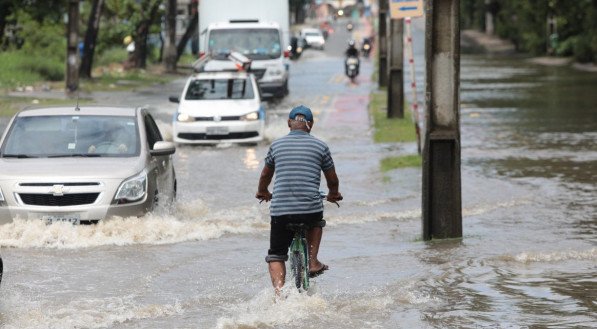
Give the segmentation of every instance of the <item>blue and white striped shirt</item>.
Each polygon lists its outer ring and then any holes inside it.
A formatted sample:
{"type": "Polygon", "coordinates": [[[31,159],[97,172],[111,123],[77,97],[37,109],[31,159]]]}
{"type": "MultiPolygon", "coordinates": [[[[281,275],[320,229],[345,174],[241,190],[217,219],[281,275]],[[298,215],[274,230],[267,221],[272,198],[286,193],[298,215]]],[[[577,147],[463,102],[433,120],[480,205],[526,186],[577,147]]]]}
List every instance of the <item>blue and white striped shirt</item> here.
{"type": "Polygon", "coordinates": [[[323,211],[323,203],[319,194],[321,178],[321,172],[332,169],[334,165],[328,145],[306,132],[298,130],[293,130],[287,135],[273,142],[265,159],[266,165],[275,170],[275,178],[272,201],[270,208],[270,216],[277,216],[291,214],[303,214],[319,212],[323,211]]]}

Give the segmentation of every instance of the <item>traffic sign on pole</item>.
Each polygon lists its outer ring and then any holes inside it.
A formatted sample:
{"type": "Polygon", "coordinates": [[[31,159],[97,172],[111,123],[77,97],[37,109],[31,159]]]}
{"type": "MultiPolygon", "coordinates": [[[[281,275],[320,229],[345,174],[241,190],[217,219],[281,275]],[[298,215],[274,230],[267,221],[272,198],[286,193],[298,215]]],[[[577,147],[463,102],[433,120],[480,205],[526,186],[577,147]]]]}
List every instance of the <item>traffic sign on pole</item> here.
{"type": "Polygon", "coordinates": [[[407,17],[419,17],[423,15],[423,9],[424,7],[423,0],[389,0],[390,4],[390,15],[391,19],[399,19],[407,17]]]}

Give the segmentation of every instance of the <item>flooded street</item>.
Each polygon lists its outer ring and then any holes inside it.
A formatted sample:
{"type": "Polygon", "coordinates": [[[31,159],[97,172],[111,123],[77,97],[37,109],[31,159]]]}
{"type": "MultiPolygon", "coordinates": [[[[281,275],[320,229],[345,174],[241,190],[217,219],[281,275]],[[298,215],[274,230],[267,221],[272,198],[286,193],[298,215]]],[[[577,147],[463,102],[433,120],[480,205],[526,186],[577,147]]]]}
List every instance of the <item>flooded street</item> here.
{"type": "MultiPolygon", "coordinates": [[[[461,100],[463,240],[425,242],[421,240],[421,173],[419,168],[399,169],[382,174],[379,163],[383,157],[417,153],[415,144],[373,144],[367,109],[369,93],[377,87],[371,77],[374,59],[363,59],[357,83],[352,85],[344,75],[342,54],[349,34],[339,24],[324,51],[309,50],[297,61],[291,63],[290,95],[283,100],[267,102],[267,142],[256,145],[179,146],[174,157],[178,181],[178,200],[174,211],[83,226],[20,221],[0,226],[0,243],[5,272],[0,289],[0,328],[433,328],[524,327],[582,328],[597,327],[597,119],[597,75],[567,68],[539,66],[522,59],[463,55],[461,61],[461,100]],[[286,117],[292,107],[299,104],[310,106],[316,116],[312,134],[327,142],[334,158],[344,200],[340,207],[327,203],[324,216],[327,221],[319,257],[331,269],[315,280],[315,288],[308,294],[300,294],[290,287],[283,292],[285,298],[275,301],[264,258],[269,244],[269,207],[253,199],[269,141],[287,134],[286,117]]],[[[167,97],[181,93],[183,79],[138,93],[96,93],[93,97],[108,104],[149,105],[166,137],[171,135],[171,118],[176,106],[167,97]]],[[[415,47],[418,78],[423,79],[424,57],[422,24],[415,24],[415,47]]]]}

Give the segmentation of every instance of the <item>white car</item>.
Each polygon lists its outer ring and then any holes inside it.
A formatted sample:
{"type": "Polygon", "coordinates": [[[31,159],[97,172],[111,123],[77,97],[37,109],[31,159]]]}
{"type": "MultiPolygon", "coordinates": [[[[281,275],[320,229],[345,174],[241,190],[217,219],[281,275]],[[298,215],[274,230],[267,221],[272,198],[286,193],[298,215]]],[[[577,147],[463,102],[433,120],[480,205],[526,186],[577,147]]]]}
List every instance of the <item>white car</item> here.
{"type": "Polygon", "coordinates": [[[192,75],[188,80],[180,97],[170,96],[170,101],[179,104],[173,119],[173,140],[177,143],[200,144],[213,144],[222,142],[243,143],[255,143],[263,140],[265,124],[265,111],[261,103],[261,97],[254,75],[246,72],[218,71],[220,72],[203,72],[192,75]]]}
{"type": "Polygon", "coordinates": [[[321,31],[321,30],[314,28],[303,28],[300,32],[300,37],[304,39],[306,43],[307,46],[310,47],[317,48],[323,50],[325,46],[325,39],[321,31]]]}
{"type": "Polygon", "coordinates": [[[163,141],[159,128],[147,110],[140,108],[109,107],[103,106],[68,107],[51,107],[22,110],[13,117],[0,141],[0,224],[18,218],[28,220],[42,220],[48,223],[59,221],[70,222],[74,224],[94,223],[107,218],[141,216],[161,205],[167,205],[174,201],[176,190],[176,179],[171,155],[175,152],[175,143],[163,141]]]}

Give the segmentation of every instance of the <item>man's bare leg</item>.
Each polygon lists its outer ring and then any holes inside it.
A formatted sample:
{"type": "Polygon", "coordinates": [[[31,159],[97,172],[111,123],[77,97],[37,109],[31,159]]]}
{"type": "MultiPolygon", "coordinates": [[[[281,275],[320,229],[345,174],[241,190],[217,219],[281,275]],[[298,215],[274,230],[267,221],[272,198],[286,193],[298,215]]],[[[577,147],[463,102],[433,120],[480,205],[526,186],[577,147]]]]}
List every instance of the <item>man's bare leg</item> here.
{"type": "Polygon", "coordinates": [[[322,236],[322,227],[314,227],[307,231],[307,240],[309,247],[309,266],[311,273],[319,270],[324,266],[318,259],[318,253],[322,236]]]}
{"type": "Polygon", "coordinates": [[[284,285],[285,281],[286,270],[285,263],[281,261],[270,261],[268,264],[270,276],[271,278],[272,284],[275,290],[276,294],[278,294],[284,285]]]}

